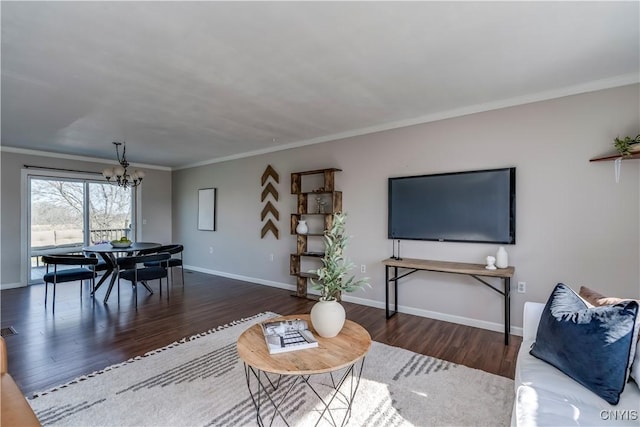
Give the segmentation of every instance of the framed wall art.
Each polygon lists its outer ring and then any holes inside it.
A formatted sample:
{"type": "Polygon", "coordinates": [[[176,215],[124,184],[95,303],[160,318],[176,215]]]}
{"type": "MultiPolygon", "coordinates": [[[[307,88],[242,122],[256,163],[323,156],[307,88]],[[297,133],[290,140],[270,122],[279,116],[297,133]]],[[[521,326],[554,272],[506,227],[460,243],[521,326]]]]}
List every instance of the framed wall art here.
{"type": "Polygon", "coordinates": [[[198,230],[209,231],[216,231],[216,188],[205,188],[198,190],[198,230]]]}

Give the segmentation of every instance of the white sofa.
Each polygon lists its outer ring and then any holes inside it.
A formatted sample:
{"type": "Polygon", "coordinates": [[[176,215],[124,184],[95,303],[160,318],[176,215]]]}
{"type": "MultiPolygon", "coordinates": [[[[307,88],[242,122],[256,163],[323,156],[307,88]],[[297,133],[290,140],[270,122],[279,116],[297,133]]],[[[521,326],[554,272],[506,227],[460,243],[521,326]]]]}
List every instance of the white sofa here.
{"type": "Polygon", "coordinates": [[[535,340],[539,321],[545,304],[528,302],[524,306],[523,333],[523,341],[518,354],[515,375],[515,389],[516,393],[512,415],[512,426],[612,426],[623,425],[640,426],[640,387],[631,379],[626,385],[617,405],[611,405],[591,391],[549,364],[529,354],[530,348],[535,340]]]}

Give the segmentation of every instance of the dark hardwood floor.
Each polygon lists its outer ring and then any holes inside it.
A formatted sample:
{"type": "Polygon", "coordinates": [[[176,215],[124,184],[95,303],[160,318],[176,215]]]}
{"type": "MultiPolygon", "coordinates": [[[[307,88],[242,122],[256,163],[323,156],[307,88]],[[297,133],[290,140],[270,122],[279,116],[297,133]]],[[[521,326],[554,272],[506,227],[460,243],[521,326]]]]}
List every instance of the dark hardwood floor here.
{"type": "MultiPolygon", "coordinates": [[[[6,337],[10,372],[24,393],[28,395],[163,346],[187,336],[265,311],[283,314],[308,313],[315,302],[290,296],[288,291],[196,272],[185,271],[185,287],[181,284],[179,270],[174,284],[159,297],[157,280],[150,283],[156,293],[150,295],[140,286],[137,313],[134,307],[132,289],[128,282],[123,280],[119,299],[115,289],[106,305],[102,301],[106,289],[98,289],[95,300],[89,295],[87,283],[81,301],[78,282],[58,284],[55,315],[51,310],[51,303],[44,307],[44,285],[1,291],[1,328],[14,327],[18,334],[6,337]]],[[[516,356],[521,342],[521,337],[512,336],[510,346],[503,345],[503,335],[499,333],[400,313],[386,321],[384,310],[347,303],[343,303],[347,312],[347,318],[359,323],[367,329],[374,340],[413,351],[511,378],[514,374],[516,356]]]]}

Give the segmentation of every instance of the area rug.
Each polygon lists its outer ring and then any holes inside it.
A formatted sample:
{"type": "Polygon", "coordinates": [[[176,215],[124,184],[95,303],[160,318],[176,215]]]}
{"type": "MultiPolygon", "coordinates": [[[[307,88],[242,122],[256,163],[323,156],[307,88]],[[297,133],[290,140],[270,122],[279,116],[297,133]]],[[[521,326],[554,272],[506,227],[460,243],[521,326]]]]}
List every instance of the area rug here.
{"type": "MultiPolygon", "coordinates": [[[[29,402],[43,425],[78,426],[243,426],[256,425],[255,411],[247,389],[243,366],[237,355],[236,340],[243,331],[253,324],[277,316],[273,313],[262,313],[177,342],[144,355],[90,374],[33,396],[29,402]]],[[[512,380],[380,343],[374,341],[365,361],[362,377],[349,420],[348,426],[372,426],[509,425],[514,393],[512,380]]],[[[302,384],[293,395],[292,403],[284,408],[289,425],[308,425],[317,411],[317,398],[302,384]]],[[[330,380],[319,374],[312,379],[320,383],[330,380]]],[[[285,424],[276,418],[274,425],[285,424]]]]}

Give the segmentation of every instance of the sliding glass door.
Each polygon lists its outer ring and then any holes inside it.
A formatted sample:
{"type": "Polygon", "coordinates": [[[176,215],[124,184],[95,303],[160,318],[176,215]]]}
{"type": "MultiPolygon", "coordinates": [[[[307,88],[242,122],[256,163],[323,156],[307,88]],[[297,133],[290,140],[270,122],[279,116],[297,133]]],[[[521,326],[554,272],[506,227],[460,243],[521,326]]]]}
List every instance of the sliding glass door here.
{"type": "Polygon", "coordinates": [[[30,262],[29,277],[29,283],[39,283],[45,271],[41,261],[41,255],[79,252],[84,244],[84,232],[85,228],[83,211],[84,189],[83,183],[60,179],[32,178],[30,182],[30,197],[29,258],[30,262]]]}
{"type": "Polygon", "coordinates": [[[28,248],[27,252],[29,271],[27,276],[29,284],[41,283],[44,270],[40,257],[49,254],[60,254],[81,253],[83,246],[105,242],[125,236],[134,241],[136,234],[132,232],[133,218],[133,191],[95,180],[66,177],[28,176],[29,201],[28,206],[28,248]]]}
{"type": "Polygon", "coordinates": [[[131,189],[126,190],[111,184],[105,183],[88,183],[88,189],[89,193],[88,202],[88,217],[90,228],[90,244],[95,244],[109,241],[119,239],[123,236],[135,241],[132,231],[132,199],[133,195],[131,189]]]}

